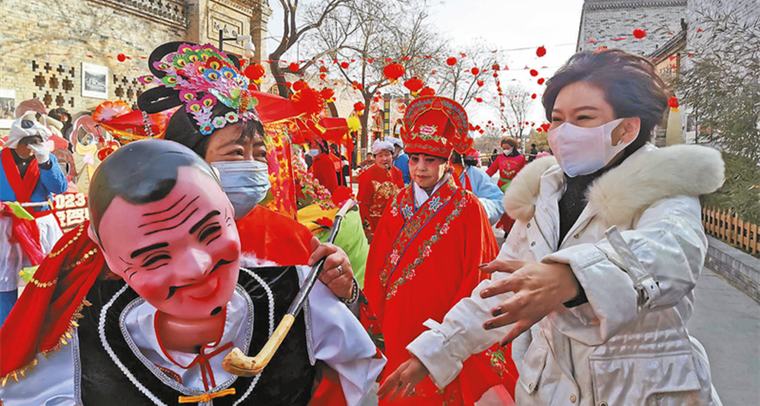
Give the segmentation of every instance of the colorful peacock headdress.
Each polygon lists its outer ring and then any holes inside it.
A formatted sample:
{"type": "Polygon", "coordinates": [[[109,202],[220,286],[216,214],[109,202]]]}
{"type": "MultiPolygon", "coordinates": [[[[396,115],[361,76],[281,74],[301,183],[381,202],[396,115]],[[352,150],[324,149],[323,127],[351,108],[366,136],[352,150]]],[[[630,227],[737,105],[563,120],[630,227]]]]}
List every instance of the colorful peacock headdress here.
{"type": "Polygon", "coordinates": [[[229,56],[209,44],[197,45],[179,42],[172,42],[160,46],[150,55],[149,68],[153,74],[138,78],[140,82],[146,84],[156,83],[160,85],[142,94],[138,103],[141,109],[150,112],[162,111],[183,104],[187,114],[193,117],[203,135],[208,136],[215,130],[240,121],[260,120],[255,108],[258,102],[248,89],[249,81],[239,70],[239,61],[233,56],[229,56]],[[214,117],[212,111],[218,102],[233,110],[214,117]]]}

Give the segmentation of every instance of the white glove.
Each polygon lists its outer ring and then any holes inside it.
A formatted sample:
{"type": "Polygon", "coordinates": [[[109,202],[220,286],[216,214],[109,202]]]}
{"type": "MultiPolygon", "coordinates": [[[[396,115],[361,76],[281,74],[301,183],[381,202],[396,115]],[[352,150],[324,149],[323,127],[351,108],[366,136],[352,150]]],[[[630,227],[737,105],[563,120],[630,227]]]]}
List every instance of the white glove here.
{"type": "Polygon", "coordinates": [[[36,158],[37,158],[38,164],[43,164],[49,161],[49,157],[50,153],[49,149],[42,143],[38,143],[36,144],[28,144],[28,147],[33,151],[36,158]]]}

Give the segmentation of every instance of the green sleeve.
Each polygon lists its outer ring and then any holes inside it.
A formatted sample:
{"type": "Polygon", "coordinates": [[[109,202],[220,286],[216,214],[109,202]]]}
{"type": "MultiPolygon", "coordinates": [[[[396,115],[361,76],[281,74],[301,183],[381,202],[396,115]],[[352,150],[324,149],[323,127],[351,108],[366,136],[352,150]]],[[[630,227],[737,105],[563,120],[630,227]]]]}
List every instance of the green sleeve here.
{"type": "MultiPolygon", "coordinates": [[[[359,214],[358,210],[351,210],[343,220],[339,234],[336,238],[335,245],[343,249],[348,256],[351,263],[354,275],[360,287],[363,287],[367,257],[368,257],[369,247],[361,222],[361,218],[359,214]]],[[[325,242],[329,235],[330,230],[324,230],[316,235],[321,242],[325,242]]]]}

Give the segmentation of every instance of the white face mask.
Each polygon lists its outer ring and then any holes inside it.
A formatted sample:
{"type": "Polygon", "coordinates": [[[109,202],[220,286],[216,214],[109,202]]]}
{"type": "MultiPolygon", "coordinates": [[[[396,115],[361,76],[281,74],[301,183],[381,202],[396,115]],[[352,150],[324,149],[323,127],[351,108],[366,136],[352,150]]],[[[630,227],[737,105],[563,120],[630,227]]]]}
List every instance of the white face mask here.
{"type": "Polygon", "coordinates": [[[503,149],[503,154],[508,156],[509,155],[512,153],[512,149],[503,149]]]}
{"type": "Polygon", "coordinates": [[[231,203],[235,211],[235,220],[239,220],[249,214],[266,196],[271,186],[269,181],[268,168],[268,164],[258,161],[222,161],[212,162],[211,165],[218,170],[221,183],[224,191],[231,203]]]}
{"type": "Polygon", "coordinates": [[[318,149],[311,149],[308,153],[310,156],[315,157],[320,154],[318,149]]]}
{"type": "Polygon", "coordinates": [[[548,133],[548,141],[560,166],[568,176],[574,177],[593,173],[604,167],[621,151],[634,141],[627,142],[619,141],[617,145],[613,146],[611,136],[612,132],[624,119],[617,119],[598,127],[589,128],[579,127],[566,122],[548,133]]]}

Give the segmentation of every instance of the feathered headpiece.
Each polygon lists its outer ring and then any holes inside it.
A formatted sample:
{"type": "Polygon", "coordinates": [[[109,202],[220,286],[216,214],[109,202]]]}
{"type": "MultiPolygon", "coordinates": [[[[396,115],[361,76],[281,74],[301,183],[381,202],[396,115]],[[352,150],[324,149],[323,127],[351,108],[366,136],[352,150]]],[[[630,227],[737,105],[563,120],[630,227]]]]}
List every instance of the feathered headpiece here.
{"type": "Polygon", "coordinates": [[[209,44],[197,45],[180,42],[172,42],[160,46],[154,50],[149,59],[149,67],[153,75],[138,78],[143,84],[158,83],[158,87],[146,91],[138,101],[140,109],[150,113],[156,113],[183,104],[186,112],[193,117],[203,135],[209,135],[215,130],[240,121],[259,120],[255,107],[258,102],[248,89],[249,81],[239,70],[239,61],[233,56],[229,56],[209,44]],[[214,117],[211,112],[218,102],[233,110],[214,117]]]}

